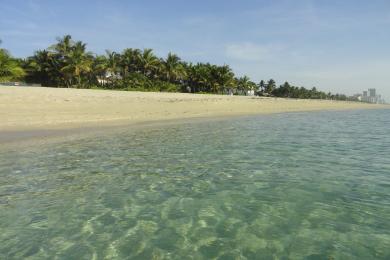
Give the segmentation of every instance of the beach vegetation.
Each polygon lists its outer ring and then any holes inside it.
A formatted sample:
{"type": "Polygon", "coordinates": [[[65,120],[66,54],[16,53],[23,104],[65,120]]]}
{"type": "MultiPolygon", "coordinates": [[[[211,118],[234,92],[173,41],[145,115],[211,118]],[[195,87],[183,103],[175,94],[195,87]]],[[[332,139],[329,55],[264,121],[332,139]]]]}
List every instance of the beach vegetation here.
{"type": "Polygon", "coordinates": [[[5,82],[9,81],[18,80],[24,77],[25,76],[25,72],[21,66],[19,61],[11,56],[7,50],[0,48],[0,82],[5,82]]]}
{"type": "Polygon", "coordinates": [[[236,76],[229,64],[218,65],[207,63],[192,63],[184,61],[177,55],[171,52],[164,58],[160,58],[150,49],[125,48],[122,52],[107,51],[102,55],[97,55],[87,50],[87,44],[81,41],[74,41],[70,35],[57,38],[57,42],[46,49],[37,51],[31,56],[21,61],[13,59],[6,50],[1,49],[0,58],[0,79],[4,81],[15,79],[22,79],[28,83],[42,84],[42,86],[75,88],[96,88],[118,90],[181,92],[198,93],[228,94],[233,95],[253,95],[308,99],[325,99],[348,100],[345,95],[326,93],[318,90],[314,87],[309,89],[303,87],[293,86],[286,82],[278,87],[274,79],[266,81],[262,80],[258,83],[254,82],[247,76],[236,76]]]}

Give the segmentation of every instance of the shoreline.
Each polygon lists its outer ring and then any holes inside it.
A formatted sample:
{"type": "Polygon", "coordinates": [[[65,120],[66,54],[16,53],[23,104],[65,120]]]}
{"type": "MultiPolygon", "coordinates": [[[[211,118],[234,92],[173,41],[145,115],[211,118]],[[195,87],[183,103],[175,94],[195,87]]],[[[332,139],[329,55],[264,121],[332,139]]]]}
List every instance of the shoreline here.
{"type": "Polygon", "coordinates": [[[99,136],[109,131],[111,132],[122,131],[130,129],[133,131],[149,128],[158,127],[165,127],[182,124],[193,124],[207,122],[228,120],[234,118],[241,118],[246,116],[244,115],[240,116],[208,117],[185,118],[166,120],[135,122],[109,125],[109,124],[82,126],[70,128],[71,127],[63,128],[37,129],[6,131],[0,131],[0,144],[8,146],[16,146],[30,143],[35,144],[40,143],[53,142],[65,140],[72,140],[96,135],[99,136]]]}
{"type": "Polygon", "coordinates": [[[90,131],[94,132],[123,127],[130,127],[135,128],[144,126],[170,124],[185,122],[195,122],[245,116],[249,116],[296,112],[353,110],[360,109],[390,109],[389,105],[378,105],[346,101],[312,100],[219,95],[151,92],[136,92],[101,90],[48,88],[44,87],[0,87],[0,144],[20,142],[31,139],[43,139],[55,136],[74,134],[82,134],[90,131]]]}
{"type": "Polygon", "coordinates": [[[349,111],[344,109],[342,110],[320,110],[284,112],[261,114],[235,115],[208,117],[200,117],[184,118],[161,120],[137,122],[110,125],[108,124],[104,124],[92,126],[84,126],[69,128],[33,129],[28,130],[0,131],[0,143],[1,147],[0,151],[37,146],[59,143],[66,141],[76,141],[85,138],[99,137],[109,133],[109,134],[118,133],[125,131],[137,131],[159,127],[161,128],[186,124],[198,124],[212,122],[219,122],[237,119],[252,118],[257,118],[263,116],[269,116],[281,114],[311,113],[332,112],[338,112],[349,111]]]}

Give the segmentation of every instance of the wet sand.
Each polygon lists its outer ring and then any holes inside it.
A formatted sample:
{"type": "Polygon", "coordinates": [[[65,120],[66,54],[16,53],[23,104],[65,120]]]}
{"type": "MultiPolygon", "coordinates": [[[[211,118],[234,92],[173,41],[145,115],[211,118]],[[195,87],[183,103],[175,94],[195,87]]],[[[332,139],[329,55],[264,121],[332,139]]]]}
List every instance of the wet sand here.
{"type": "Polygon", "coordinates": [[[323,100],[308,100],[214,95],[173,93],[136,92],[76,89],[31,87],[10,87],[0,86],[0,142],[7,142],[17,139],[27,139],[38,136],[42,137],[70,133],[82,133],[94,129],[130,125],[134,126],[144,124],[171,122],[179,120],[187,120],[261,114],[267,114],[287,112],[356,109],[370,109],[389,108],[389,106],[368,104],[355,102],[347,102],[323,100]]]}

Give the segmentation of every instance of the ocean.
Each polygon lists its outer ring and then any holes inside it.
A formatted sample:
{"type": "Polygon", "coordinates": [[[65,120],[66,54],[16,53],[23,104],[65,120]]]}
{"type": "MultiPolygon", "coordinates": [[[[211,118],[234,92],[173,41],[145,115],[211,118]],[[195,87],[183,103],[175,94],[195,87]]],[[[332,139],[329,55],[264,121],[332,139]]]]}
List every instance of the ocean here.
{"type": "Polygon", "coordinates": [[[26,147],[0,148],[0,259],[288,259],[390,259],[390,110],[358,110],[354,111],[293,113],[255,116],[219,120],[120,130],[74,140],[26,147]]]}

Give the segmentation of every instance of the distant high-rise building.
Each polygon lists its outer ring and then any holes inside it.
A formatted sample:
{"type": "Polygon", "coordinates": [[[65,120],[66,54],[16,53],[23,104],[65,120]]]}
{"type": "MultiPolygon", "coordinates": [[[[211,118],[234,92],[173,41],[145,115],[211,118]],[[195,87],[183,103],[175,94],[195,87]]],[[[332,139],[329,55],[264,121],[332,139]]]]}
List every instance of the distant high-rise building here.
{"type": "Polygon", "coordinates": [[[373,89],[369,89],[370,98],[375,98],[376,96],[376,89],[372,88],[373,89]]]}
{"type": "Polygon", "coordinates": [[[368,91],[363,91],[362,101],[364,102],[368,102],[368,91]]]}
{"type": "Polygon", "coordinates": [[[380,94],[377,95],[376,89],[375,88],[371,88],[367,90],[369,91],[363,91],[363,95],[362,96],[361,101],[371,103],[385,103],[385,101],[380,94]]]}

